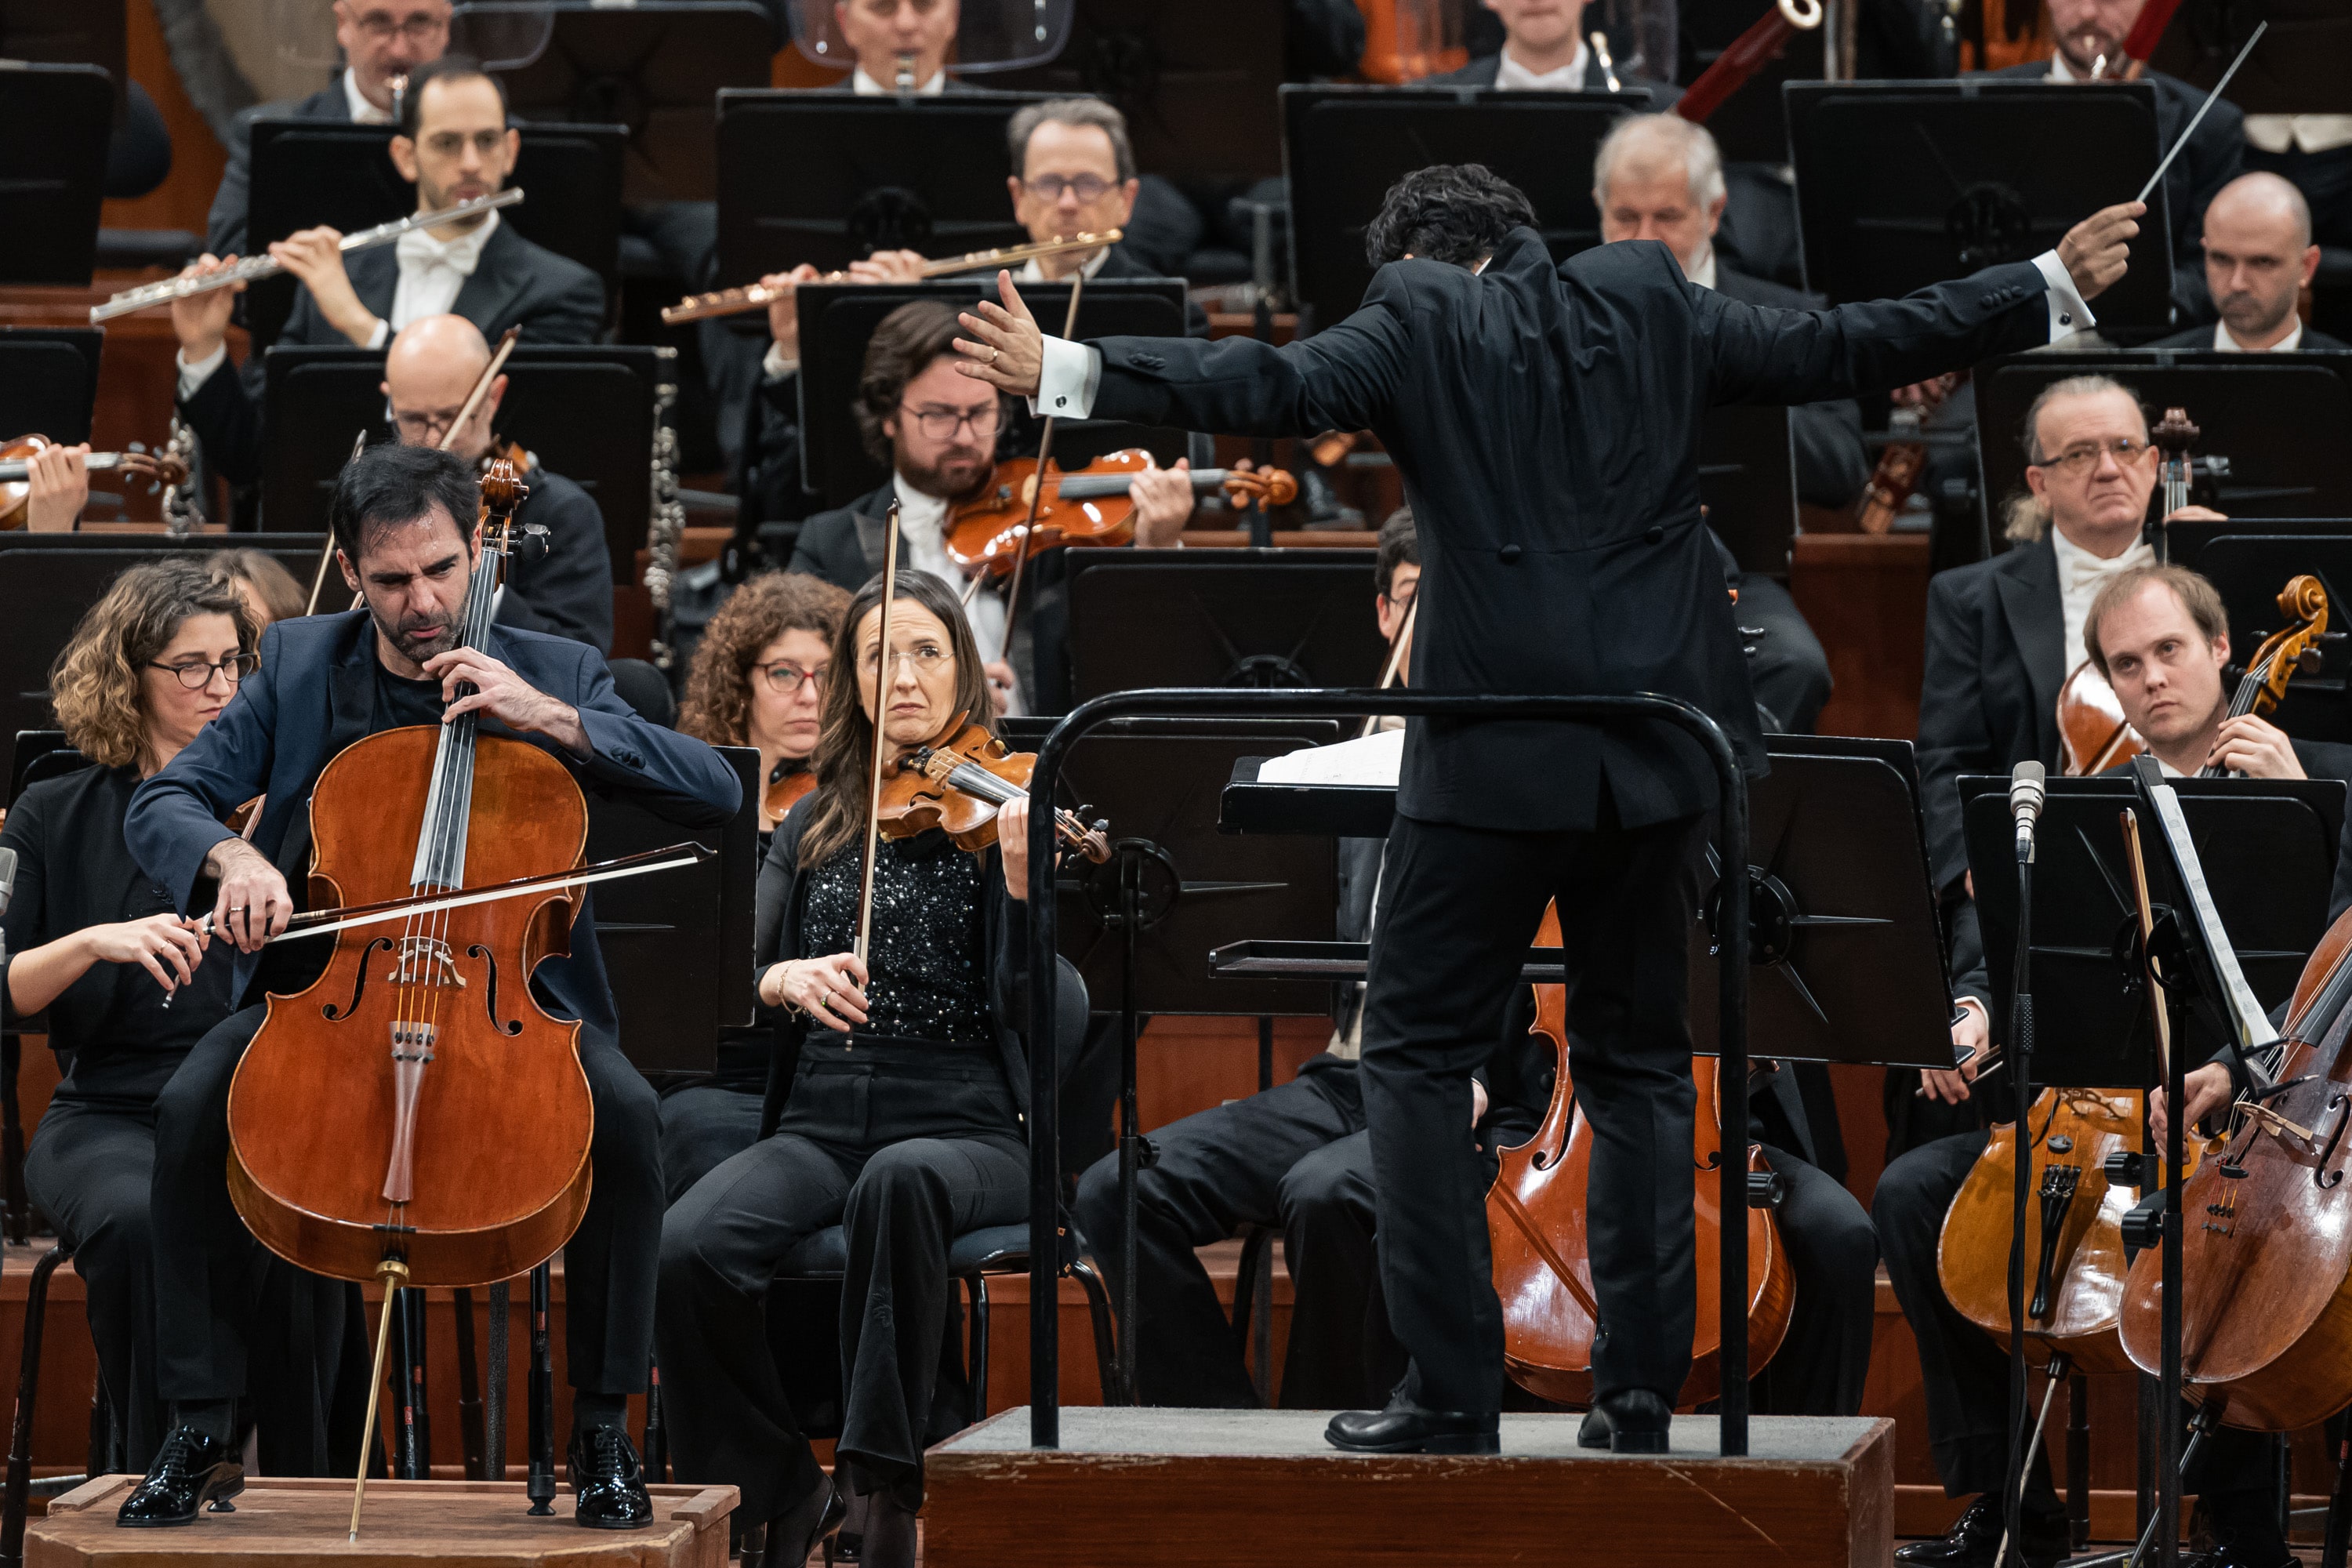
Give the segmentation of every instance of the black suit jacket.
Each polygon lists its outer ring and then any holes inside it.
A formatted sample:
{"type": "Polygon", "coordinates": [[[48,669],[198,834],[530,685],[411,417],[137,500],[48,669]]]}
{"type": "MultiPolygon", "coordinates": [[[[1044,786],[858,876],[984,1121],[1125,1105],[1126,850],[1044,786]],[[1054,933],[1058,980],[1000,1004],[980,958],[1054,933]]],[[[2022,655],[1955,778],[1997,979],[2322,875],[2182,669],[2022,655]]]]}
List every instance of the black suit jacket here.
{"type": "MultiPolygon", "coordinates": [[[[1523,227],[1507,237],[1482,273],[1426,259],[1382,267],[1356,314],[1309,339],[1279,348],[1252,340],[1107,339],[1094,416],[1271,437],[1370,427],[1393,458],[1419,526],[1423,571],[1415,681],[1435,690],[1591,694],[1659,692],[1695,702],[1730,734],[1752,773],[1766,766],[1744,657],[1712,537],[1702,523],[1695,455],[1706,406],[1742,400],[1810,402],[1895,385],[2046,338],[2045,285],[2032,264],[2011,264],[1907,298],[1807,313],[1760,310],[1689,283],[1664,246],[1649,240],[1599,247],[1553,267],[1539,235],[1523,227]]],[[[1414,721],[1408,733],[1398,809],[1413,817],[1494,828],[1593,828],[1606,798],[1627,826],[1702,812],[1715,800],[1715,776],[1696,744],[1657,727],[1414,721]]]]}
{"type": "Polygon", "coordinates": [[[895,480],[887,482],[844,508],[832,509],[811,516],[801,527],[787,570],[818,576],[853,595],[882,569],[889,511],[895,494],[895,480]]]}
{"type": "MultiPolygon", "coordinates": [[[[2147,349],[2211,350],[2214,342],[2214,328],[2210,323],[2185,330],[2140,346],[2147,349]]],[[[2295,352],[2305,353],[2352,353],[2352,344],[2315,331],[2306,326],[2295,352]]]]}
{"type": "Polygon", "coordinates": [[[527,542],[513,554],[509,574],[495,618],[498,624],[572,639],[609,654],[613,632],[614,579],[602,511],[585,489],[571,479],[536,466],[521,476],[530,491],[514,518],[520,526],[545,528],[545,539],[527,542]]]}
{"type": "MultiPolygon", "coordinates": [[[[493,342],[510,326],[520,327],[523,342],[532,343],[593,343],[604,329],[603,283],[592,270],[524,238],[502,222],[484,247],[474,273],[467,279],[452,305],[452,312],[471,321],[493,342]]],[[[258,477],[262,447],[262,355],[254,354],[241,373],[226,361],[179,406],[181,416],[202,442],[207,462],[234,485],[252,484],[258,477]]],[[[383,245],[352,252],[345,258],[347,275],[360,300],[379,318],[389,321],[398,282],[397,247],[383,245]]],[[[278,342],[290,345],[348,346],[349,339],[322,317],[307,289],[297,289],[295,306],[278,342]]]]}
{"type": "MultiPolygon", "coordinates": [[[[1501,60],[1500,52],[1474,58],[1469,64],[1454,71],[1431,76],[1413,85],[1422,86],[1434,85],[1492,88],[1496,84],[1501,60]]],[[[1640,91],[1649,95],[1651,112],[1666,112],[1681,97],[1680,88],[1622,70],[1617,72],[1622,88],[1628,91],[1640,91]]],[[[1607,90],[1607,79],[1588,51],[1581,90],[1607,90]]]]}
{"type": "MultiPolygon", "coordinates": [[[[237,112],[226,145],[227,162],[208,216],[205,248],[216,257],[250,254],[247,228],[251,172],[251,126],[259,118],[297,118],[349,123],[351,117],[348,99],[339,71],[327,88],[299,100],[258,105],[237,112]]],[[[286,236],[266,236],[264,244],[286,236]]]]}
{"type": "MultiPolygon", "coordinates": [[[[1811,504],[1832,508],[1851,507],[1869,480],[1874,464],[1864,444],[1858,403],[1849,397],[1801,405],[1789,409],[1795,483],[1799,498],[1811,504]]],[[[1730,268],[1717,260],[1716,288],[1727,298],[1759,308],[1796,310],[1818,310],[1826,305],[1824,299],[1730,268]]]]}
{"type": "MultiPolygon", "coordinates": [[[[2216,194],[2243,170],[2243,112],[2227,100],[2217,100],[2165,175],[2174,272],[2172,297],[2181,319],[2212,321],[2215,312],[2205,284],[2201,238],[2203,213],[2216,194]]],[[[2205,99],[2205,94],[2180,80],[2151,70],[2141,78],[2156,86],[2159,157],[2172,149],[2205,99]]],[[[2050,67],[2045,58],[1978,75],[2011,79],[2045,79],[2050,67]]]]}

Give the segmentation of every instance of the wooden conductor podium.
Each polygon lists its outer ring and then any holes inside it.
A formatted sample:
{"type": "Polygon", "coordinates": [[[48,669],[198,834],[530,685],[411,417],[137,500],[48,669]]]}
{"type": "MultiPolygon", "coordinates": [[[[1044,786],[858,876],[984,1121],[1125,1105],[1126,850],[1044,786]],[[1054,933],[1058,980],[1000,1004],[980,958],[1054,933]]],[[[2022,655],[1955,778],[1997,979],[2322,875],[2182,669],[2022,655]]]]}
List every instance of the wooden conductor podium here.
{"type": "Polygon", "coordinates": [[[346,1543],[352,1483],[342,1479],[254,1478],[228,1514],[204,1513],[191,1527],[163,1531],[121,1529],[115,1512],[139,1477],[100,1476],[53,1501],[27,1531],[23,1563],[46,1568],[152,1568],[167,1563],[337,1564],[337,1568],[408,1568],[423,1561],[477,1568],[518,1568],[545,1563],[638,1568],[725,1568],[729,1554],[729,1521],[739,1498],[731,1486],[651,1485],[655,1521],[643,1531],[584,1531],[562,1505],[552,1518],[528,1516],[521,1482],[374,1481],[369,1488],[368,1514],[357,1543],[346,1543]]]}

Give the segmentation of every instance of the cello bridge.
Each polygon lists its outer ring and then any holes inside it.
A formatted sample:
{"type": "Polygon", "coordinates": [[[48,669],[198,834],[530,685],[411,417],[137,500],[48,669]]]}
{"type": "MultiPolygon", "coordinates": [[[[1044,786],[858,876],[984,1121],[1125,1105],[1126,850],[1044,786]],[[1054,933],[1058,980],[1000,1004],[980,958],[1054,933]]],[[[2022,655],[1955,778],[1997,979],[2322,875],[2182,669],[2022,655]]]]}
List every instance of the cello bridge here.
{"type": "Polygon", "coordinates": [[[386,982],[401,985],[430,984],[465,987],[467,984],[455,963],[455,954],[447,942],[432,937],[410,936],[401,939],[386,982]]]}

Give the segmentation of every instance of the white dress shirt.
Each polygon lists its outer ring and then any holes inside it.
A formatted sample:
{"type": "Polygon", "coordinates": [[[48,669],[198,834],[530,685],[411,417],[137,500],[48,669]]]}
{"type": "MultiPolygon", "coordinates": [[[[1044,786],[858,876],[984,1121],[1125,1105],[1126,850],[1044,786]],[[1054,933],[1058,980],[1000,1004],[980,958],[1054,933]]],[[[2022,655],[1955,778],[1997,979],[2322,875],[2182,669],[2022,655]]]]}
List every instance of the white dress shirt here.
{"type": "Polygon", "coordinates": [[[1580,38],[1576,52],[1568,65],[1545,72],[1531,71],[1516,60],[1507,44],[1501,52],[1495,86],[1497,89],[1571,91],[1583,90],[1590,55],[1589,47],[1580,38]]]}
{"type": "MultiPolygon", "coordinates": [[[[2104,559],[2075,544],[2053,527],[2051,535],[2056,557],[2063,617],[2063,664],[2070,674],[2089,658],[2082,639],[2090,605],[2111,577],[2131,567],[2155,563],[2154,552],[2146,541],[2138,541],[2116,557],[2104,559]]],[[[2086,679],[2100,679],[2095,668],[2086,679]]]]}
{"type": "MultiPolygon", "coordinates": [[[[949,553],[943,531],[949,504],[944,499],[926,494],[902,475],[894,475],[894,489],[898,503],[902,564],[928,573],[961,595],[967,580],[964,574],[949,553]]],[[[1006,609],[1004,600],[984,584],[966,605],[966,613],[984,660],[1005,658],[1006,609]]]]}
{"type": "Polygon", "coordinates": [[[2237,341],[2231,333],[2225,322],[2216,322],[2214,329],[2213,349],[2219,352],[2232,353],[2294,353],[2299,348],[2304,335],[2304,325],[2299,317],[2285,336],[2266,349],[2260,350],[2251,349],[2237,341]]]}
{"type": "MultiPolygon", "coordinates": [[[[854,69],[850,84],[852,92],[860,96],[898,96],[896,88],[886,86],[866,72],[861,65],[854,69]]],[[[918,85],[913,90],[913,96],[923,97],[940,96],[943,92],[947,78],[942,68],[926,82],[918,85]]]]}
{"type": "MultiPolygon", "coordinates": [[[[1040,261],[1034,258],[1023,265],[1014,279],[1017,284],[1040,284],[1062,279],[1048,279],[1045,277],[1040,261]]],[[[1090,281],[1099,273],[1108,260],[1108,246],[1097,250],[1080,268],[1079,272],[1090,281]]]]}
{"type": "Polygon", "coordinates": [[[2295,148],[2307,154],[2327,152],[2352,145],[2352,114],[2251,114],[2244,116],[2244,135],[2249,143],[2276,156],[2295,148]]]}
{"type": "Polygon", "coordinates": [[[340,78],[352,122],[362,124],[391,124],[394,117],[389,110],[378,108],[367,99],[360,89],[353,71],[346,67],[340,78]]]}

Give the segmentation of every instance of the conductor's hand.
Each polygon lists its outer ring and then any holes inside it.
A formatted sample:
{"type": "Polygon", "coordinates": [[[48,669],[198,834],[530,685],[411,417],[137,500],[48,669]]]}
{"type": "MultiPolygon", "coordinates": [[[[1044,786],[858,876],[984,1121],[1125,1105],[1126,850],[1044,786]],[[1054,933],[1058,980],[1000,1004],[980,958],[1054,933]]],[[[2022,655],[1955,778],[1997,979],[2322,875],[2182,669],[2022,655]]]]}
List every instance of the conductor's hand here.
{"type": "Polygon", "coordinates": [[[296,232],[286,240],[270,243],[268,252],[308,288],[321,316],[357,347],[369,347],[380,321],[359,299],[346,273],[341,249],[341,233],[331,227],[322,226],[296,232]]]}
{"type": "Polygon", "coordinates": [[[446,707],[442,720],[446,723],[467,712],[485,712],[514,729],[545,735],[578,756],[586,756],[592,749],[576,709],[532,687],[509,668],[482,650],[464,646],[428,658],[422,667],[426,676],[441,681],[446,707]],[[471,683],[477,689],[461,697],[457,689],[460,682],[471,683]]]}
{"type": "Polygon", "coordinates": [[[956,366],[962,374],[989,383],[1015,396],[1034,397],[1038,392],[1041,378],[1044,334],[1013,285],[1010,271],[1000,269],[998,281],[1003,305],[982,300],[977,307],[978,313],[965,312],[959,317],[965,331],[977,342],[957,339],[954,347],[964,357],[956,366]]]}
{"type": "Polygon", "coordinates": [[[869,1003],[863,988],[868,978],[866,967],[854,953],[843,952],[822,957],[772,964],[761,976],[758,988],[761,1000],[770,1006],[794,1006],[825,1027],[843,1033],[850,1032],[854,1024],[867,1022],[869,1003]]]}
{"type": "Polygon", "coordinates": [[[2068,230],[2056,250],[2083,300],[2094,299],[2122,278],[2127,268],[2127,244],[2140,231],[2137,219],[2146,213],[2145,204],[2130,202],[2104,208],[2068,230]]]}
{"type": "MultiPolygon", "coordinates": [[[[2186,1139],[2190,1130],[2229,1099],[2231,1080],[2227,1067],[2219,1063],[2210,1063],[2188,1072],[2182,1080],[2188,1113],[2183,1131],[2186,1139]]],[[[2159,1152],[2165,1147],[2168,1135],[2168,1108],[2165,1089],[2159,1087],[2151,1093],[2148,1103],[2151,1129],[2159,1152]]]]}
{"type": "Polygon", "coordinates": [[[206,858],[205,869],[217,879],[218,892],[213,916],[213,933],[226,936],[244,952],[256,952],[268,938],[286,931],[294,909],[284,878],[262,853],[242,839],[230,837],[216,843],[206,858]]]}
{"type": "MultiPolygon", "coordinates": [[[[246,289],[243,282],[174,300],[170,306],[172,323],[186,364],[194,365],[209,358],[221,348],[234,310],[236,297],[246,289]]],[[[233,255],[223,259],[207,253],[184,269],[183,278],[203,277],[235,264],[238,258],[233,255]]]]}
{"type": "Polygon", "coordinates": [[[1969,1086],[1980,1069],[1989,1045],[1989,1030],[1985,1013],[1981,1005],[1972,1001],[1962,1004],[1963,1016],[1950,1027],[1955,1051],[1967,1053],[1956,1068],[1948,1070],[1922,1069],[1921,1095],[1945,1103],[1958,1104],[1971,1098],[1969,1086]]]}
{"type": "Polygon", "coordinates": [[[803,262],[788,272],[763,276],[759,281],[761,288],[781,291],[768,303],[767,311],[772,338],[779,356],[787,362],[799,360],[796,286],[812,281],[820,276],[814,266],[803,262]]]}

